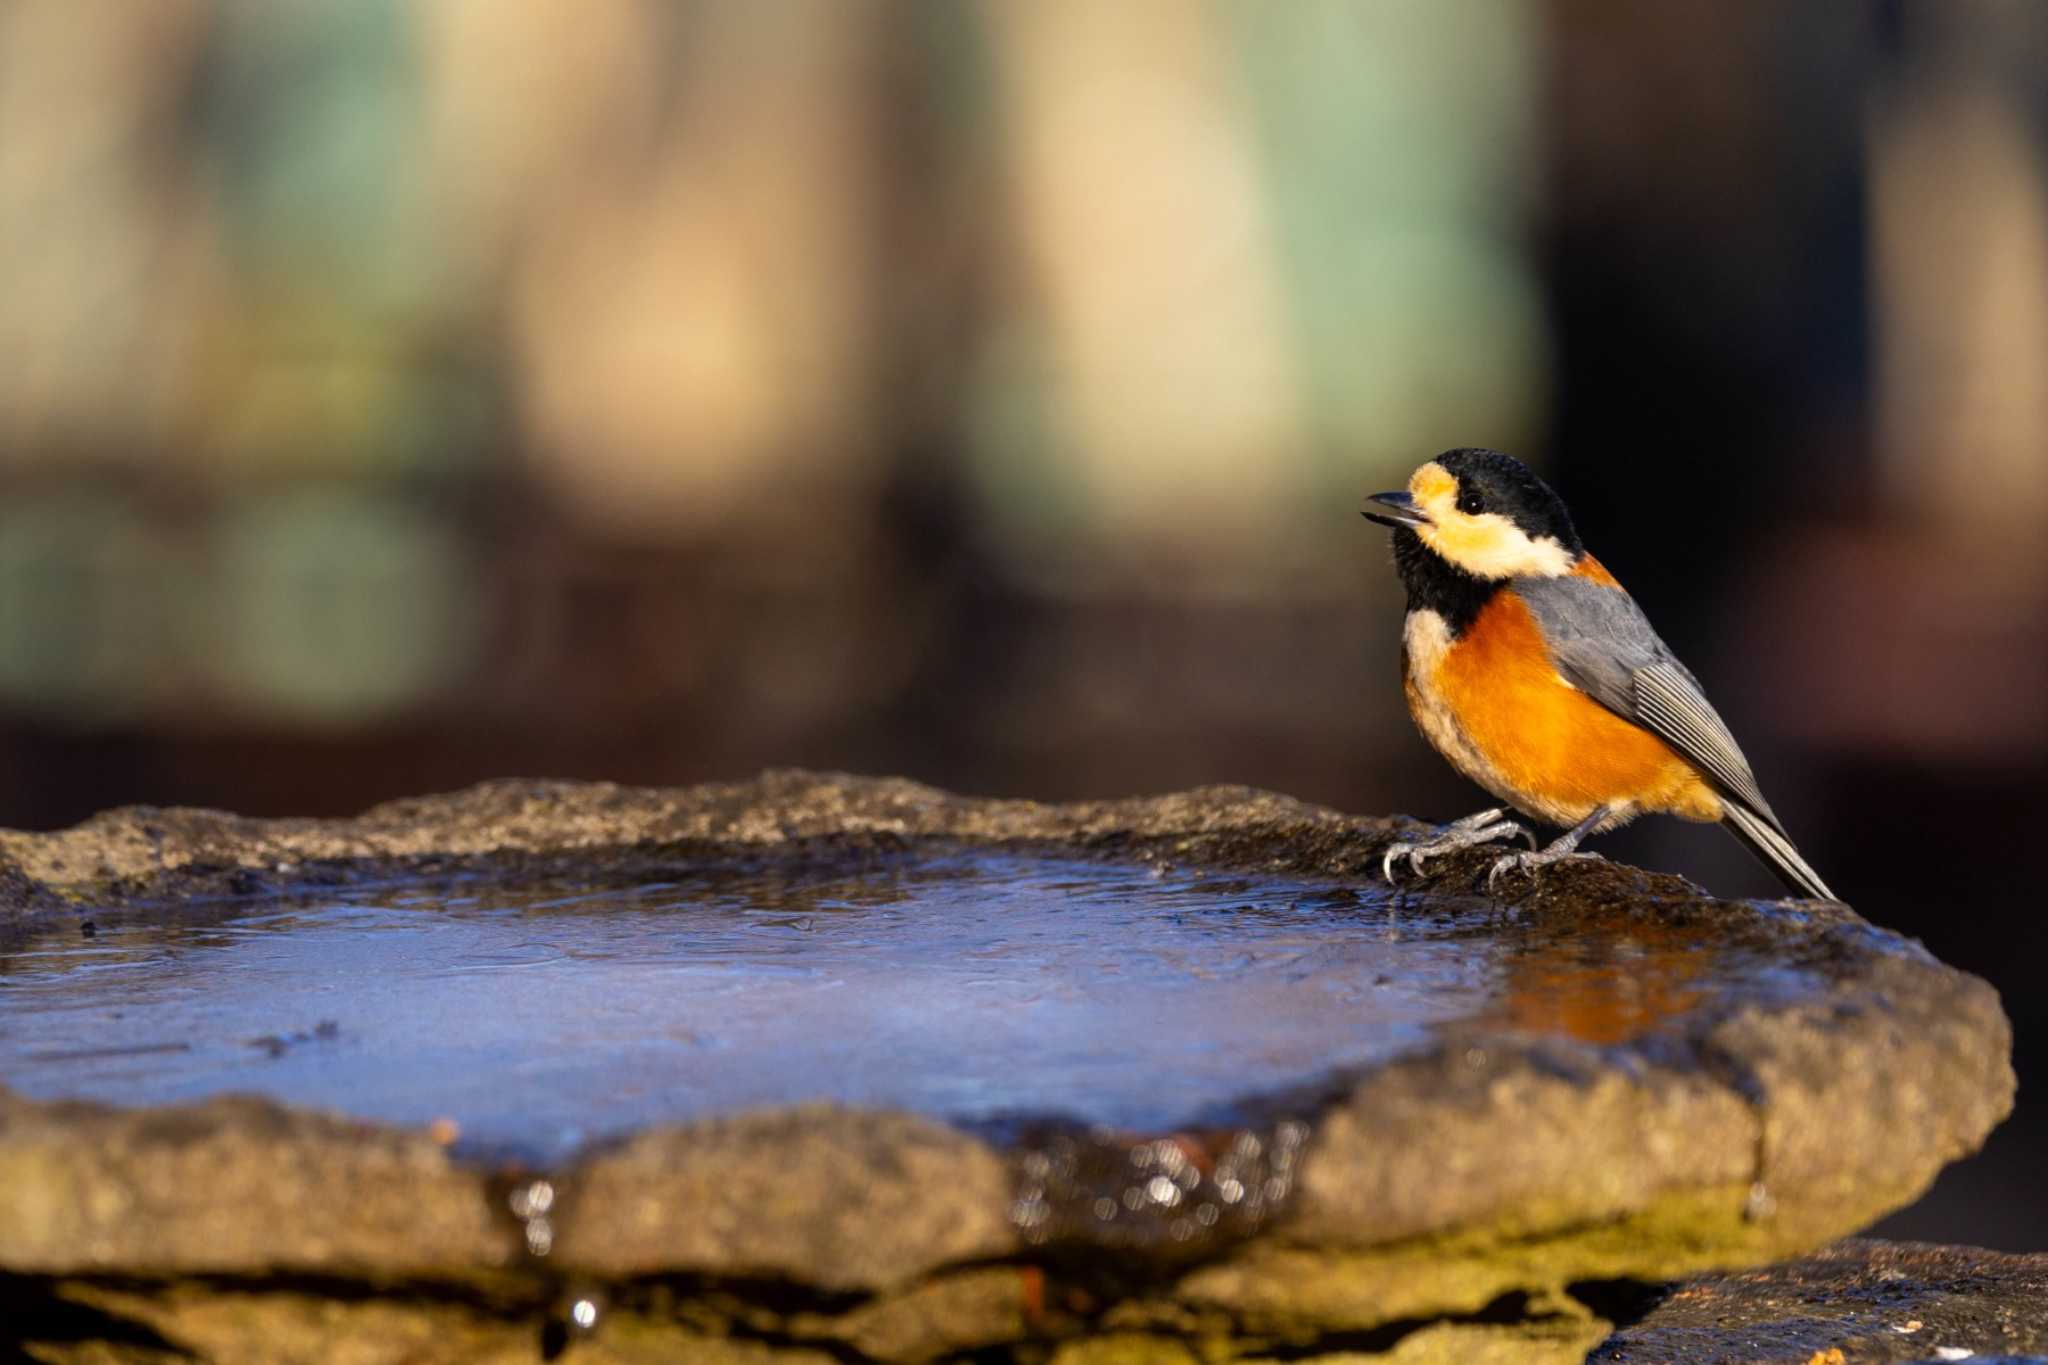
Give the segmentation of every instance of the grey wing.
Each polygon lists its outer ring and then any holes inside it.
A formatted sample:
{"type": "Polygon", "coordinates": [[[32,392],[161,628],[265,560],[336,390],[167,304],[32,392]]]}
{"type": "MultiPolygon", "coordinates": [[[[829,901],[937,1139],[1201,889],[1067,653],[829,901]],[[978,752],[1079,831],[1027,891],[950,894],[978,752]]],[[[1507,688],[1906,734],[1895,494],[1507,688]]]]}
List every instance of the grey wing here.
{"type": "Polygon", "coordinates": [[[1561,676],[1612,711],[1650,730],[1700,770],[1724,796],[1739,801],[1782,831],[1737,743],[1691,674],[1664,643],[1628,594],[1581,577],[1564,577],[1518,581],[1514,586],[1539,621],[1561,676]]]}
{"type": "Polygon", "coordinates": [[[1674,659],[1639,670],[1633,677],[1636,718],[1706,774],[1724,794],[1736,798],[1782,831],[1782,826],[1762,794],[1747,761],[1725,724],[1706,700],[1695,678],[1674,659]]]}

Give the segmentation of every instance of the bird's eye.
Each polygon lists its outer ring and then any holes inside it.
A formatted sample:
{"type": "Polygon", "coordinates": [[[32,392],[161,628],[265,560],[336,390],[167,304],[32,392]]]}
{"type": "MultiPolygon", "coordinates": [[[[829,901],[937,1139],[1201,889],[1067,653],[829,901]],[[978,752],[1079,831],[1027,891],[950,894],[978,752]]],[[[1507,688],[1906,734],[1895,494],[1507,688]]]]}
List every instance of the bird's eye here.
{"type": "Polygon", "coordinates": [[[1455,504],[1458,511],[1468,515],[1480,515],[1484,509],[1480,493],[1474,488],[1468,485],[1460,488],[1455,504]]]}

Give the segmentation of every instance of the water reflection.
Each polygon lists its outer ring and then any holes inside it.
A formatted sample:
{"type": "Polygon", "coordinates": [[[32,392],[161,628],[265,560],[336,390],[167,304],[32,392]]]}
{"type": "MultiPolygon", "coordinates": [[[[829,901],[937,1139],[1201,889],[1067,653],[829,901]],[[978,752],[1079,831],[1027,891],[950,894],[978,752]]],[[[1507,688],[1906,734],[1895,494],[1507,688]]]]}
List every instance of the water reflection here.
{"type": "Polygon", "coordinates": [[[0,955],[0,1081],[29,1095],[161,1104],[238,1089],[399,1123],[443,1123],[466,1144],[549,1159],[595,1136],[746,1107],[816,1100],[899,1107],[980,1124],[1018,1115],[1058,1114],[1127,1131],[1158,1133],[1229,1113],[1233,1100],[1391,1058],[1454,1024],[1620,1043],[1730,993],[1775,989],[1792,981],[1683,929],[1588,922],[1568,932],[1516,918],[1486,900],[1399,898],[1323,882],[1180,872],[1052,858],[955,854],[847,866],[695,869],[598,884],[559,880],[357,889],[298,900],[97,918],[96,938],[54,927],[0,955]]]}
{"type": "Polygon", "coordinates": [[[1495,1004],[1479,1014],[1477,1022],[1532,1034],[1560,1036],[1591,1044],[1621,1044],[1641,1038],[1689,1013],[1736,995],[1757,1002],[1786,1000],[1813,985],[1810,975],[1760,951],[1745,951],[1703,934],[1697,927],[1633,920],[1568,935],[1528,934],[1507,939],[1495,1004]]]}
{"type": "Polygon", "coordinates": [[[1561,1035],[1581,1041],[1602,1044],[1627,1042],[1696,1007],[1712,988],[1713,959],[1693,937],[1652,925],[1627,938],[1597,938],[1523,947],[1506,961],[1498,1003],[1488,1014],[1489,1020],[1523,1031],[1561,1035]]]}

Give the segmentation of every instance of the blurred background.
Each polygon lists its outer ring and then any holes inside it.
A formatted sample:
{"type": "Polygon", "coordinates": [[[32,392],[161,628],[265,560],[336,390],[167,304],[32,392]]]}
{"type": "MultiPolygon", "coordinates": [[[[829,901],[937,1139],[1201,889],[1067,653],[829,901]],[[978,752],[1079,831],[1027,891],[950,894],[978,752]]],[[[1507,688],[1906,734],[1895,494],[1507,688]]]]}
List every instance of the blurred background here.
{"type": "MultiPolygon", "coordinates": [[[[319,815],[514,773],[677,784],[790,764],[905,774],[963,791],[1066,799],[1242,781],[1355,811],[1453,817],[1481,803],[1411,731],[1397,687],[1399,599],[1384,538],[1355,509],[1442,447],[1483,443],[1523,454],[1557,482],[1591,543],[1708,684],[1811,860],[1864,912],[1999,984],[2018,1031],[2020,1113],[1886,1233],[2022,1249],[2048,1247],[2048,1032],[2040,875],[2048,791],[2048,8],[2033,1],[1139,0],[0,0],[0,825],[45,829],[133,801],[319,815]]],[[[1606,846],[1737,895],[1775,889],[1724,834],[1660,821],[1606,846]]]]}

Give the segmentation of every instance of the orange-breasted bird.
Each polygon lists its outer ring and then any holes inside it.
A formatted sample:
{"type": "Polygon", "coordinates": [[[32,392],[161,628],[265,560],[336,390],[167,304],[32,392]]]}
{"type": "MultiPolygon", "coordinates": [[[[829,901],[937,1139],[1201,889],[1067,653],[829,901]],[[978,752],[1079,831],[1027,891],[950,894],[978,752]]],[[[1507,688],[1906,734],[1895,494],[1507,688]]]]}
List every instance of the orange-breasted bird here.
{"type": "MultiPolygon", "coordinates": [[[[1581,840],[1651,812],[1722,823],[1796,894],[1833,900],[1833,893],[1799,853],[1760,791],[1748,762],[1694,677],[1659,637],[1633,599],[1582,544],[1563,501],[1520,461],[1494,450],[1449,450],[1418,468],[1405,491],[1371,495],[1363,515],[1393,529],[1394,560],[1407,594],[1403,652],[1406,699],[1419,730],[1460,772],[1524,815],[1567,830],[1542,850],[1505,855],[1492,864],[1489,885],[1510,870],[1532,870],[1575,854],[1581,840]]],[[[1401,857],[1419,874],[1427,858],[1482,844],[1534,836],[1499,806],[1456,821],[1433,841],[1392,845],[1382,863],[1389,880],[1401,857]]]]}

